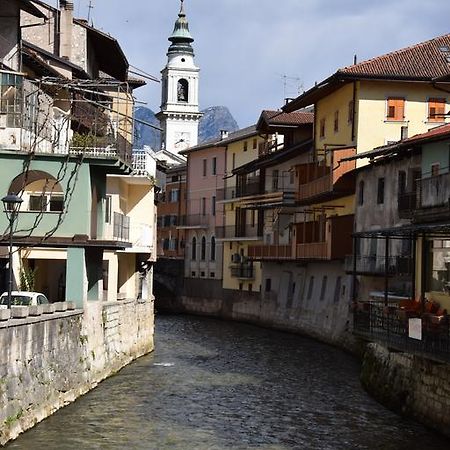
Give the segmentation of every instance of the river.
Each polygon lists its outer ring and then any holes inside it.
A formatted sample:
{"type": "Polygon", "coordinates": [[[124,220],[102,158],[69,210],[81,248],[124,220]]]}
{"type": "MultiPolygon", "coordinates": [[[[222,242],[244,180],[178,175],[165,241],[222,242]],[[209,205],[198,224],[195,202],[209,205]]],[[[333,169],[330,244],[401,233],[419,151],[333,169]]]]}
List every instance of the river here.
{"type": "Polygon", "coordinates": [[[7,449],[45,450],[136,449],[180,449],[184,450],[245,449],[281,450],[288,449],[320,449],[341,450],[358,449],[397,450],[450,449],[449,441],[413,422],[402,418],[382,407],[367,395],[359,384],[359,362],[346,353],[310,339],[242,324],[185,316],[158,316],[156,331],[156,351],[130,365],[73,404],[61,410],[8,445],[7,449]]]}

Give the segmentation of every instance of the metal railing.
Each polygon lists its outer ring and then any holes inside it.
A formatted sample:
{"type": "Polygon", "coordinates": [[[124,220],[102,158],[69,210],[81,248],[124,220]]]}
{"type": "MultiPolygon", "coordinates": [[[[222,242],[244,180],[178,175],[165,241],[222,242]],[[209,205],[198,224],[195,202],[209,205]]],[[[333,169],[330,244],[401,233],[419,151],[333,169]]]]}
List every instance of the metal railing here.
{"type": "Polygon", "coordinates": [[[422,316],[412,317],[397,307],[380,305],[367,302],[358,304],[354,312],[354,333],[359,336],[371,341],[382,343],[398,350],[418,355],[423,357],[446,362],[450,362],[450,338],[449,315],[440,316],[431,314],[423,314],[422,316]],[[410,332],[410,319],[419,319],[419,328],[414,335],[410,332]]]}
{"type": "Polygon", "coordinates": [[[241,239],[250,238],[255,238],[260,237],[261,233],[258,232],[258,228],[255,223],[254,227],[248,225],[245,227],[240,228],[236,228],[234,225],[230,226],[216,227],[216,237],[220,239],[224,239],[243,238],[241,239]]]}
{"type": "Polygon", "coordinates": [[[134,150],[132,154],[132,161],[133,175],[142,176],[146,176],[148,177],[153,173],[153,164],[156,171],[156,164],[146,150],[134,150]]]}
{"type": "Polygon", "coordinates": [[[208,215],[198,214],[192,214],[194,215],[178,216],[178,226],[189,227],[206,227],[210,225],[210,221],[211,221],[215,218],[208,215]]]}
{"type": "MultiPolygon", "coordinates": [[[[388,256],[387,267],[386,266],[386,258],[383,256],[362,256],[360,255],[356,257],[356,273],[383,275],[386,273],[389,275],[411,275],[414,268],[413,265],[413,259],[408,256],[388,256]]],[[[354,269],[354,263],[353,256],[351,254],[345,258],[345,271],[353,273],[354,269]]]]}
{"type": "Polygon", "coordinates": [[[417,181],[417,186],[419,193],[419,204],[421,208],[424,208],[448,205],[450,194],[450,173],[449,173],[439,175],[421,179],[417,181]]]}
{"type": "Polygon", "coordinates": [[[236,265],[230,266],[230,273],[232,278],[247,279],[254,279],[255,275],[254,273],[254,269],[252,264],[244,263],[236,265]]]}
{"type": "Polygon", "coordinates": [[[253,195],[257,195],[261,193],[260,182],[259,177],[252,177],[248,182],[240,186],[231,186],[217,190],[217,201],[226,200],[230,200],[253,195]]]}

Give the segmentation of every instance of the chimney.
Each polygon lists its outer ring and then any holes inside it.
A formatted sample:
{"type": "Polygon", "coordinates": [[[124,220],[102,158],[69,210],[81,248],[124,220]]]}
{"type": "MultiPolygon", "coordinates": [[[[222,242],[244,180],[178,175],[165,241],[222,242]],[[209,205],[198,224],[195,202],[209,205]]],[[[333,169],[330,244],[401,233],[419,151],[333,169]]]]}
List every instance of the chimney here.
{"type": "Polygon", "coordinates": [[[223,140],[227,138],[228,136],[228,131],[226,130],[220,130],[220,136],[221,140],[223,140]]]}
{"type": "Polygon", "coordinates": [[[74,5],[73,1],[65,0],[59,0],[60,12],[60,57],[71,60],[72,54],[72,41],[73,19],[73,15],[74,5]]]}

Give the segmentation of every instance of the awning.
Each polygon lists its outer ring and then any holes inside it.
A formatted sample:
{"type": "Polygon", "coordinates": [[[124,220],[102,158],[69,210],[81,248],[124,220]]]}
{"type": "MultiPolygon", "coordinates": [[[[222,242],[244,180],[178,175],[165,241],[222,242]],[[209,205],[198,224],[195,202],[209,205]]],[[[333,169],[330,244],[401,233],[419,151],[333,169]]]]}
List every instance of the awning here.
{"type": "Polygon", "coordinates": [[[444,223],[422,224],[414,224],[397,227],[374,230],[368,230],[354,233],[352,236],[362,238],[375,238],[379,237],[408,238],[420,236],[442,238],[446,237],[450,238],[450,222],[446,222],[444,223]]]}

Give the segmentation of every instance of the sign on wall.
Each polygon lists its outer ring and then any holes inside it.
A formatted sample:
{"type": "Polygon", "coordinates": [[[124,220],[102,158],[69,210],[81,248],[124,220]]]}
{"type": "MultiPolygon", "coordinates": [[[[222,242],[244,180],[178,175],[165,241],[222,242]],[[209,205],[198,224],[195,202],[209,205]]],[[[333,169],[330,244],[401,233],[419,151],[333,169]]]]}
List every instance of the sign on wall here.
{"type": "Polygon", "coordinates": [[[418,318],[413,318],[409,319],[409,337],[413,339],[420,340],[422,340],[422,319],[418,318]]]}

